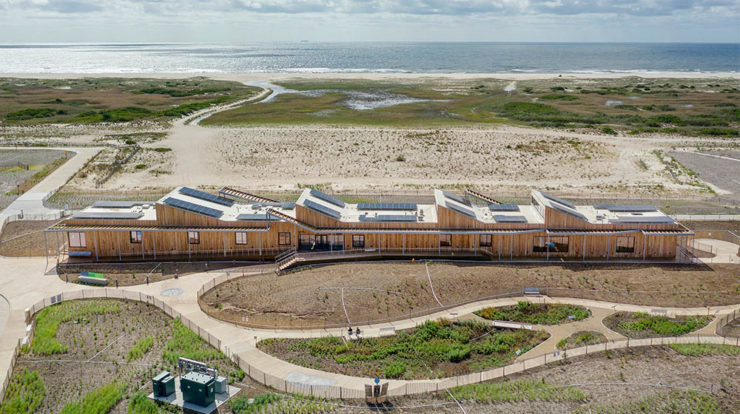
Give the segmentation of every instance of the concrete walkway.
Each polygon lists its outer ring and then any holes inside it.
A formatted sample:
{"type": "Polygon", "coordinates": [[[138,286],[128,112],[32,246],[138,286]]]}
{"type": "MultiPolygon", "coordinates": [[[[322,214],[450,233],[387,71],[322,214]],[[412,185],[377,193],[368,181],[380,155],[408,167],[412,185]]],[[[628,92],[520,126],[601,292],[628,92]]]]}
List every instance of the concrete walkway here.
{"type": "Polygon", "coordinates": [[[700,260],[705,263],[740,263],[740,256],[737,255],[740,250],[740,245],[726,241],[714,239],[701,238],[699,239],[694,239],[693,244],[694,248],[700,250],[705,251],[707,246],[711,246],[712,252],[716,256],[709,258],[700,258],[700,260]]]}
{"type": "MultiPolygon", "coordinates": [[[[0,233],[7,217],[17,216],[22,212],[24,217],[32,219],[53,219],[60,216],[61,210],[48,208],[43,205],[44,201],[63,185],[93,157],[102,149],[90,147],[82,148],[68,148],[22,147],[23,150],[37,149],[50,150],[60,150],[72,152],[74,156],[50,174],[43,180],[11,203],[0,215],[0,233]]],[[[17,149],[14,147],[2,147],[1,149],[17,149]]]]}
{"type": "MultiPolygon", "coordinates": [[[[119,289],[151,295],[162,301],[191,321],[221,340],[222,349],[246,361],[252,367],[283,380],[304,385],[338,386],[361,391],[369,379],[320,371],[295,365],[266,354],[256,349],[256,343],[262,339],[275,338],[315,337],[331,335],[340,336],[346,332],[342,329],[285,330],[255,329],[240,327],[211,318],[200,309],[197,299],[197,293],[200,288],[222,274],[213,272],[188,275],[177,280],[171,279],[145,285],[127,287],[119,289]],[[163,296],[162,291],[172,288],[182,289],[183,294],[176,296],[163,296]]],[[[601,332],[610,339],[618,339],[619,335],[605,328],[601,322],[603,318],[617,311],[657,312],[668,315],[708,315],[719,316],[730,312],[738,306],[723,306],[704,308],[662,308],[566,298],[528,297],[511,298],[482,301],[461,306],[420,317],[376,325],[362,326],[363,337],[386,335],[394,331],[411,328],[424,321],[469,314],[483,307],[512,305],[521,300],[529,300],[540,303],[568,303],[588,307],[592,312],[592,316],[583,321],[548,327],[534,326],[547,330],[552,337],[519,358],[527,358],[553,352],[558,341],[578,331],[587,330],[601,332]]],[[[10,307],[4,331],[0,333],[0,383],[4,381],[17,341],[25,335],[24,309],[43,299],[64,292],[70,292],[91,288],[86,286],[64,283],[55,274],[44,275],[44,258],[0,258],[0,293],[9,299],[10,307]]],[[[390,384],[391,388],[412,384],[430,383],[438,380],[401,381],[393,380],[390,384]]],[[[714,333],[713,324],[705,329],[709,335],[714,333]]]]}

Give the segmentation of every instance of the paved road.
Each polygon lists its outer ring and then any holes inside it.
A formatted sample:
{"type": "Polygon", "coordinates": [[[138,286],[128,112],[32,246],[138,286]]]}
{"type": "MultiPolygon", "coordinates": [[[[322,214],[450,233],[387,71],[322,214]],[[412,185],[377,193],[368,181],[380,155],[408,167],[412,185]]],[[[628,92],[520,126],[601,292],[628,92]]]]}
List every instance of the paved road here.
{"type": "Polygon", "coordinates": [[[717,152],[711,153],[687,151],[673,151],[668,153],[675,158],[685,166],[698,174],[703,180],[708,182],[723,190],[727,191],[731,194],[722,194],[723,197],[735,200],[735,202],[740,203],[740,152],[717,152]]]}
{"type": "MultiPolygon", "coordinates": [[[[43,201],[52,195],[57,189],[63,185],[80,169],[93,157],[102,149],[100,148],[44,148],[45,150],[52,149],[69,151],[74,153],[75,155],[43,180],[11,203],[0,215],[0,233],[6,218],[10,216],[17,216],[22,212],[25,217],[40,219],[44,216],[53,216],[48,218],[50,219],[60,214],[60,210],[47,208],[43,205],[43,201]]],[[[32,149],[25,146],[23,149],[32,149]]],[[[1,149],[15,149],[13,148],[0,148],[1,149]]]]}

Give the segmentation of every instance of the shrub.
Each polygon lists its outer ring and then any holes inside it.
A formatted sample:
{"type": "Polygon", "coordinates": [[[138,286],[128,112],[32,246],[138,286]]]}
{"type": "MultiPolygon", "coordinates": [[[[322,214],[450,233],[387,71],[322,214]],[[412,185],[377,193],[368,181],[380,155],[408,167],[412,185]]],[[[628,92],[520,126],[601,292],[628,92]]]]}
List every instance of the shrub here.
{"type": "Polygon", "coordinates": [[[470,346],[464,345],[459,345],[455,344],[447,353],[447,357],[450,362],[460,362],[470,357],[471,351],[470,346]]]}
{"type": "Polygon", "coordinates": [[[639,318],[635,321],[621,322],[618,327],[628,331],[643,331],[648,330],[662,336],[679,336],[691,332],[704,326],[708,323],[709,318],[705,317],[691,317],[684,320],[672,320],[663,316],[647,316],[639,318]]]}
{"type": "Polygon", "coordinates": [[[548,94],[540,96],[541,101],[542,100],[553,101],[573,101],[578,99],[576,96],[564,94],[548,94]]]}
{"type": "Polygon", "coordinates": [[[617,131],[613,129],[614,128],[608,126],[604,126],[602,129],[602,133],[608,134],[611,135],[618,135],[617,131]]]}
{"type": "Polygon", "coordinates": [[[474,313],[484,319],[510,321],[537,324],[548,324],[546,325],[558,324],[569,319],[569,316],[573,315],[573,320],[582,320],[590,316],[590,311],[580,306],[571,305],[549,304],[536,304],[526,301],[520,301],[514,306],[509,306],[497,308],[485,308],[474,313]]]}
{"type": "Polygon", "coordinates": [[[693,356],[712,355],[718,354],[735,355],[740,354],[740,347],[731,345],[711,344],[669,344],[668,346],[677,352],[683,355],[693,356]]]}
{"type": "Polygon", "coordinates": [[[24,120],[44,118],[51,117],[58,114],[63,114],[64,111],[57,110],[50,108],[29,108],[14,112],[6,114],[5,118],[10,121],[19,121],[24,120]]]}
{"type": "Polygon", "coordinates": [[[386,366],[384,373],[386,378],[398,378],[402,377],[405,373],[407,369],[406,364],[402,361],[393,361],[386,366]]]}

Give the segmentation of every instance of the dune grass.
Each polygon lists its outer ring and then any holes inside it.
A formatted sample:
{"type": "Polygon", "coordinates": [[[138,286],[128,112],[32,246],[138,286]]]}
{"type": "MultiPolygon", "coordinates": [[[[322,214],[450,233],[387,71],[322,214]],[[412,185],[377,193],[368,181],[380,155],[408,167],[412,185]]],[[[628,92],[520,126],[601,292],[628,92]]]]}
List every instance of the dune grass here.
{"type": "Polygon", "coordinates": [[[86,394],[81,398],[75,401],[69,403],[63,407],[61,414],[107,414],[117,403],[123,399],[127,385],[122,383],[114,382],[103,386],[86,394]]]}
{"type": "Polygon", "coordinates": [[[740,347],[736,346],[719,344],[713,344],[696,343],[692,344],[669,344],[668,347],[683,355],[692,356],[715,355],[736,355],[740,354],[740,347]]]}
{"type": "Polygon", "coordinates": [[[178,319],[174,319],[171,328],[172,332],[172,336],[165,346],[162,357],[170,366],[175,367],[179,357],[183,357],[206,362],[225,357],[220,351],[212,347],[194,332],[189,329],[178,319]]]}
{"type": "Polygon", "coordinates": [[[142,338],[135,342],[133,347],[128,351],[126,361],[129,362],[141,358],[146,353],[150,350],[153,345],[153,338],[151,335],[146,337],[142,338]]]}
{"type": "Polygon", "coordinates": [[[58,341],[56,337],[58,328],[60,323],[75,320],[82,322],[86,322],[88,316],[118,312],[120,309],[120,302],[111,300],[81,300],[79,301],[67,301],[41,310],[36,317],[36,325],[35,334],[32,342],[31,349],[35,354],[44,355],[63,353],[67,351],[68,347],[58,341]]]}
{"type": "MultiPolygon", "coordinates": [[[[572,387],[558,387],[547,384],[543,381],[527,380],[514,380],[512,381],[471,384],[453,388],[449,390],[456,400],[471,401],[478,403],[513,403],[527,401],[576,402],[581,402],[587,400],[588,396],[578,388],[572,387]]],[[[448,394],[447,399],[453,399],[448,394]]]]}
{"type": "Polygon", "coordinates": [[[0,414],[10,414],[33,413],[40,407],[44,399],[46,393],[44,383],[41,377],[37,371],[30,371],[25,368],[20,375],[14,375],[7,388],[4,399],[0,405],[0,414]]]}

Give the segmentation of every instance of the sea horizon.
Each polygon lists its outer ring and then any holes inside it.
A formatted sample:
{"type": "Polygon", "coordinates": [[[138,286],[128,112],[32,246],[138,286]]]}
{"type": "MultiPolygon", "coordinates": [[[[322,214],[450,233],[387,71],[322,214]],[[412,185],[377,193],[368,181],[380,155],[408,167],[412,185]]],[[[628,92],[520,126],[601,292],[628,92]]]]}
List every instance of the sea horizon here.
{"type": "Polygon", "coordinates": [[[413,42],[398,41],[378,42],[319,42],[307,40],[292,42],[231,42],[227,43],[167,42],[106,42],[16,43],[0,44],[0,73],[54,74],[137,73],[223,73],[227,74],[270,73],[482,73],[558,73],[587,74],[616,73],[633,74],[666,72],[705,73],[736,73],[740,68],[740,43],[700,43],[568,42],[413,42]]]}

